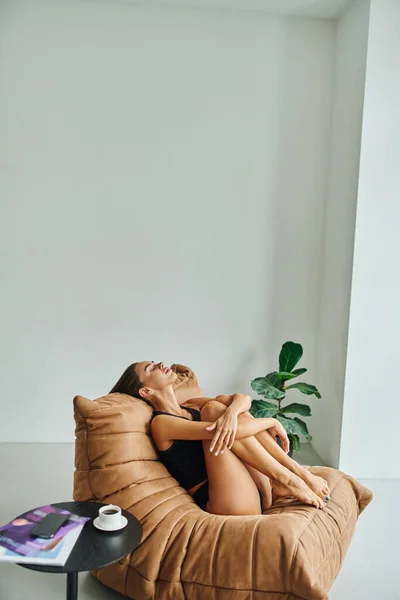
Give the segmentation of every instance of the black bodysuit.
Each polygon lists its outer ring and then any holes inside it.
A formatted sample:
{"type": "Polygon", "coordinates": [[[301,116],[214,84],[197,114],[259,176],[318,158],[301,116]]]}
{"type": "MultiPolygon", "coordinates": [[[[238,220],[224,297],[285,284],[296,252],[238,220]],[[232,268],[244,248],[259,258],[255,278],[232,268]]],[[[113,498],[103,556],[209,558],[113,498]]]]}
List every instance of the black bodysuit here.
{"type": "MultiPolygon", "coordinates": [[[[158,450],[161,460],[171,474],[185,489],[189,489],[207,479],[208,475],[207,473],[202,442],[201,440],[175,440],[167,450],[158,450]]],[[[193,421],[200,421],[200,412],[198,409],[181,406],[193,415],[193,421]]],[[[154,411],[153,417],[159,414],[164,414],[181,418],[187,418],[162,411],[154,411]]]]}

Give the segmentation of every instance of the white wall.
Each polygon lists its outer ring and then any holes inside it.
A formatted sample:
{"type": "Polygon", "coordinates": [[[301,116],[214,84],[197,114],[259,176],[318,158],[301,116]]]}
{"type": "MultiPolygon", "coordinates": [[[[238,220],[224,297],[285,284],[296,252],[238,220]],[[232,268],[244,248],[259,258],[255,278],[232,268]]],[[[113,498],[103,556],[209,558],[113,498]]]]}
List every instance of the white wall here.
{"type": "Polygon", "coordinates": [[[363,108],[365,81],[365,70],[368,35],[369,0],[357,0],[339,19],[336,26],[336,45],[332,107],[329,170],[323,233],[323,250],[321,264],[321,299],[317,337],[317,378],[323,398],[312,402],[311,426],[313,430],[313,445],[326,464],[338,467],[344,387],[353,251],[363,108]]]}
{"type": "Polygon", "coordinates": [[[152,10],[123,3],[19,0],[3,5],[0,21],[1,294],[0,301],[2,351],[0,369],[2,411],[0,441],[68,441],[73,439],[72,399],[77,393],[93,398],[108,392],[127,365],[136,360],[161,360],[186,363],[195,369],[207,394],[249,390],[250,379],[273,369],[280,345],[289,338],[304,343],[307,366],[314,366],[318,298],[321,215],[321,196],[324,186],[334,34],[333,23],[310,20],[285,20],[256,14],[168,9],[152,10]]]}
{"type": "Polygon", "coordinates": [[[400,47],[400,3],[396,0],[371,0],[364,115],[363,124],[352,287],[342,438],[339,467],[359,478],[400,478],[398,435],[400,408],[397,387],[397,377],[400,329],[400,295],[399,268],[400,246],[399,228],[400,216],[400,112],[400,71],[399,67],[400,47]]]}

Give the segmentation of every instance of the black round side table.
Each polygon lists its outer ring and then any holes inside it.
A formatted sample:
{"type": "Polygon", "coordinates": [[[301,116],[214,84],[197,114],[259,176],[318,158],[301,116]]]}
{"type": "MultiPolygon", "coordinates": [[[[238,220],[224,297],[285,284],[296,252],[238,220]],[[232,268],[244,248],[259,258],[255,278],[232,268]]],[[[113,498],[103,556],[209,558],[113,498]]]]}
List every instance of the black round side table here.
{"type": "Polygon", "coordinates": [[[67,600],[76,600],[78,596],[78,572],[88,571],[105,567],[125,557],[137,548],[140,543],[142,535],[142,527],[138,519],[123,509],[122,514],[127,518],[128,522],[124,528],[118,531],[109,532],[101,531],[94,527],[93,521],[98,515],[99,509],[105,504],[89,502],[64,502],[62,503],[53,503],[52,506],[69,511],[80,516],[89,516],[91,520],[86,522],[64,566],[60,567],[47,565],[26,564],[16,563],[21,566],[36,571],[67,574],[67,583],[66,596],[67,600]]]}

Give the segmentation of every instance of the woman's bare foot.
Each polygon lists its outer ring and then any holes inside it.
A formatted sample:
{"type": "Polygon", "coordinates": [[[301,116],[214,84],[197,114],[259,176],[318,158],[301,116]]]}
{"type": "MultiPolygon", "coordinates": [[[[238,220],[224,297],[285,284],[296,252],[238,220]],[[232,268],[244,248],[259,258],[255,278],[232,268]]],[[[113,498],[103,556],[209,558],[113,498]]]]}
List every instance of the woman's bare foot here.
{"type": "Polygon", "coordinates": [[[293,497],[307,504],[312,505],[317,508],[324,508],[326,502],[309,488],[303,480],[298,477],[294,476],[290,484],[286,485],[281,482],[271,480],[272,490],[272,495],[273,499],[280,497],[293,497]]]}
{"type": "Polygon", "coordinates": [[[307,469],[303,468],[303,472],[299,475],[303,481],[307,484],[308,487],[324,500],[326,500],[326,497],[330,497],[330,489],[327,482],[322,478],[313,474],[307,469]]]}

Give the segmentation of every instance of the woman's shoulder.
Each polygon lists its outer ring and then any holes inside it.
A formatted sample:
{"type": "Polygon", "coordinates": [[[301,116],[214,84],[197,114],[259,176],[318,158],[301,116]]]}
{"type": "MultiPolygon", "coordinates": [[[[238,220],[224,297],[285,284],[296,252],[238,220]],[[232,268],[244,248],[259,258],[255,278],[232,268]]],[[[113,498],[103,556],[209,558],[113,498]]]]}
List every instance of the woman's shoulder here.
{"type": "MultiPolygon", "coordinates": [[[[163,420],[164,414],[153,414],[150,424],[150,429],[151,435],[156,445],[159,450],[165,450],[167,445],[171,445],[171,440],[168,434],[168,428],[166,425],[166,419],[163,420]]],[[[181,405],[182,407],[187,409],[188,411],[186,420],[191,421],[196,421],[200,420],[200,415],[197,419],[191,410],[196,410],[200,414],[200,407],[195,403],[188,401],[181,405]],[[192,417],[190,419],[190,412],[192,417]]]]}
{"type": "Polygon", "coordinates": [[[181,406],[184,407],[190,408],[194,408],[200,411],[209,401],[214,400],[216,399],[214,398],[202,397],[193,397],[195,398],[191,398],[184,402],[181,406]]]}

